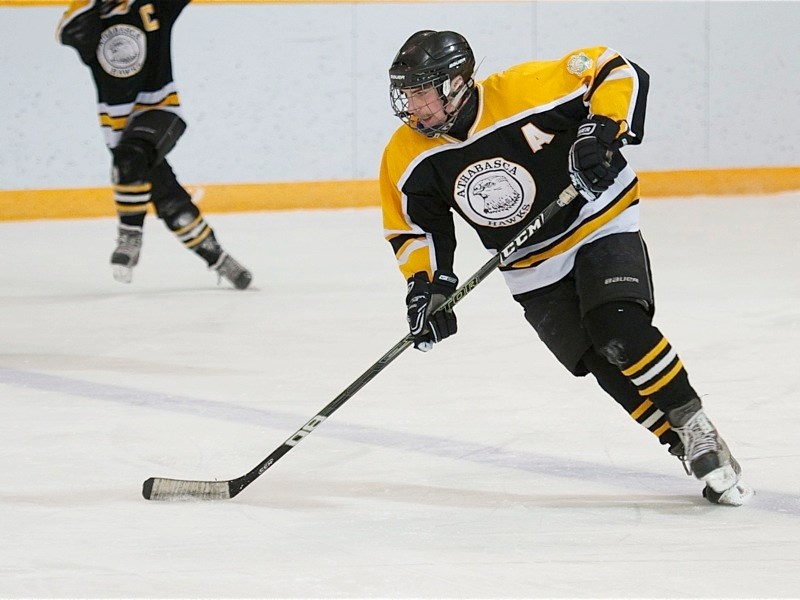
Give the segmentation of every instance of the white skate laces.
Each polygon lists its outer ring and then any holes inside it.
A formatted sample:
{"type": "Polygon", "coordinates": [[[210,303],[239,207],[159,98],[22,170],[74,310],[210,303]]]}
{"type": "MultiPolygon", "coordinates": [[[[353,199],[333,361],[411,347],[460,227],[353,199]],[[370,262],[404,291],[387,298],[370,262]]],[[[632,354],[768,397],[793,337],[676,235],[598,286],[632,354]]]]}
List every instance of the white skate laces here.
{"type": "Polygon", "coordinates": [[[719,452],[720,463],[723,463],[725,458],[730,458],[730,456],[723,456],[721,452],[723,446],[716,430],[705,414],[703,409],[699,409],[683,426],[676,429],[676,431],[683,441],[686,460],[692,463],[705,454],[712,452],[719,452]]]}

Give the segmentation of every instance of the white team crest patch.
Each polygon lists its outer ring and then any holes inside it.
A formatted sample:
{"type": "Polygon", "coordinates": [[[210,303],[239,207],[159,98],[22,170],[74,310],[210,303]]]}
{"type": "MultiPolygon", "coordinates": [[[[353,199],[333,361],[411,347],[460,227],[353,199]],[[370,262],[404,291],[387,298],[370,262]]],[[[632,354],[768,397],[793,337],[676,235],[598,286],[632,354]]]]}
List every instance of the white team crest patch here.
{"type": "Polygon", "coordinates": [[[455,180],[454,199],[467,217],[477,224],[490,227],[505,227],[517,223],[526,217],[531,209],[536,189],[532,176],[523,166],[499,157],[474,163],[462,171],[455,180]]]}
{"type": "Polygon", "coordinates": [[[583,73],[592,68],[594,62],[587,55],[581,52],[581,53],[571,56],[567,65],[567,70],[572,74],[580,77],[583,73]]]}
{"type": "Polygon", "coordinates": [[[146,40],[144,32],[136,27],[125,24],[120,24],[108,28],[102,34],[98,45],[97,56],[101,65],[106,72],[114,77],[123,78],[130,77],[140,72],[143,67],[146,56],[146,40]]]}

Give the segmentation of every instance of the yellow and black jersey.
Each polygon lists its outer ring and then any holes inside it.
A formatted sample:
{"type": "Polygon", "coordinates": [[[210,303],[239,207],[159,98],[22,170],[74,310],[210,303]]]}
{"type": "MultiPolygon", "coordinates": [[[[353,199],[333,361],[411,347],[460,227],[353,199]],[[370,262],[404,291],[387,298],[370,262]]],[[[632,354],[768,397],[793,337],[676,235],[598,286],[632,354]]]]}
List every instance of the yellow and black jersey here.
{"type": "MultiPolygon", "coordinates": [[[[476,84],[477,114],[464,142],[446,135],[429,138],[404,125],[395,132],[384,152],[379,173],[385,236],[392,246],[402,273],[406,279],[417,272],[452,271],[455,246],[453,211],[459,214],[476,230],[484,246],[494,253],[503,247],[525,223],[559,195],[569,185],[568,152],[576,137],[578,123],[590,114],[604,115],[621,123],[621,143],[640,144],[643,134],[649,76],[639,67],[608,47],[579,49],[557,61],[525,63],[493,75],[476,84]]],[[[632,169],[625,165],[614,184],[592,203],[579,198],[555,215],[540,232],[533,243],[512,254],[500,267],[514,296],[554,283],[570,272],[578,248],[600,237],[617,232],[638,231],[638,181],[632,169]]]]}
{"type": "Polygon", "coordinates": [[[63,15],[57,29],[57,38],[61,43],[74,47],[92,72],[97,91],[99,120],[109,148],[115,147],[129,119],[137,113],[156,108],[180,114],[180,100],[173,80],[171,54],[171,35],[173,26],[180,13],[190,0],[120,0],[113,9],[101,15],[101,0],[74,0],[63,15]]]}

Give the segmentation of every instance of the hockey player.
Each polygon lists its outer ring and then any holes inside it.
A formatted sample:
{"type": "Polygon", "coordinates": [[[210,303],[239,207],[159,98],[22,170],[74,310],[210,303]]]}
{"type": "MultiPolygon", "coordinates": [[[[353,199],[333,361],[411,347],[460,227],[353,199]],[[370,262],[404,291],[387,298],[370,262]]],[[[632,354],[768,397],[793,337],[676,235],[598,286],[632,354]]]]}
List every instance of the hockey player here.
{"type": "Polygon", "coordinates": [[[173,24],[190,0],[77,0],[70,3],[59,24],[56,36],[60,42],[76,49],[82,61],[90,68],[97,91],[99,120],[112,156],[112,183],[118,219],[118,244],[111,257],[113,275],[117,281],[129,283],[140,254],[144,221],[148,204],[152,203],[157,215],[185,246],[200,256],[212,269],[239,289],[247,289],[252,279],[251,273],[224,250],[188,193],[178,181],[166,158],[186,128],[181,113],[179,96],[173,80],[170,45],[173,24]]]}
{"type": "Polygon", "coordinates": [[[404,123],[390,139],[382,158],[380,178],[384,229],[408,285],[407,317],[416,348],[425,351],[458,330],[453,311],[430,312],[456,289],[454,211],[475,229],[487,250],[497,252],[534,216],[571,184],[581,195],[547,222],[536,238],[504,260],[500,268],[515,300],[523,307],[525,318],[557,359],[576,377],[591,373],[602,388],[684,462],[686,469],[705,483],[703,494],[712,504],[742,505],[754,492],[741,478],[741,468],[707,416],[674,348],[652,323],[654,300],[648,254],[639,229],[639,183],[619,149],[626,144],[639,144],[642,140],[649,76],[638,66],[608,47],[578,49],[560,60],[525,63],[474,82],[475,57],[466,39],[456,32],[424,30],[413,34],[401,47],[390,68],[390,98],[395,113],[404,123]]]}

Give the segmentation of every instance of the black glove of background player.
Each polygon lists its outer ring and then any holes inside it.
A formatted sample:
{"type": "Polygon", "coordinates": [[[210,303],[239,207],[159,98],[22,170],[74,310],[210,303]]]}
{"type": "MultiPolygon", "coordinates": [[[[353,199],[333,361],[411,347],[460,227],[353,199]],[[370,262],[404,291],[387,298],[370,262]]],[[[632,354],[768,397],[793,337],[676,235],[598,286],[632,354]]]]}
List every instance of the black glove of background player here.
{"type": "Polygon", "coordinates": [[[103,0],[92,5],[86,10],[73,18],[61,31],[60,36],[61,42],[75,48],[85,64],[90,65],[96,60],[96,55],[103,25],[101,20],[110,16],[111,12],[121,4],[121,0],[103,0]]]}
{"type": "Polygon", "coordinates": [[[101,32],[99,9],[96,5],[75,17],[60,30],[60,39],[61,43],[74,47],[78,52],[82,61],[89,66],[95,60],[101,32]]]}
{"type": "Polygon", "coordinates": [[[587,200],[592,201],[611,186],[619,173],[620,167],[613,164],[613,154],[618,146],[616,138],[620,128],[619,123],[605,116],[596,115],[582,121],[579,125],[577,137],[569,152],[569,174],[574,187],[587,200]]]}
{"type": "MultiPolygon", "coordinates": [[[[100,13],[103,18],[107,17],[117,8],[128,3],[123,0],[101,0],[100,7],[100,13]]],[[[127,9],[124,11],[127,12],[127,9]]]]}
{"type": "Polygon", "coordinates": [[[434,275],[433,282],[429,282],[427,272],[418,272],[408,279],[408,293],[406,297],[407,317],[410,332],[414,339],[414,347],[419,350],[425,352],[429,351],[433,345],[457,332],[457,321],[455,313],[451,310],[439,311],[431,317],[431,313],[447,299],[456,290],[458,283],[457,277],[451,273],[437,271],[434,275]]]}

